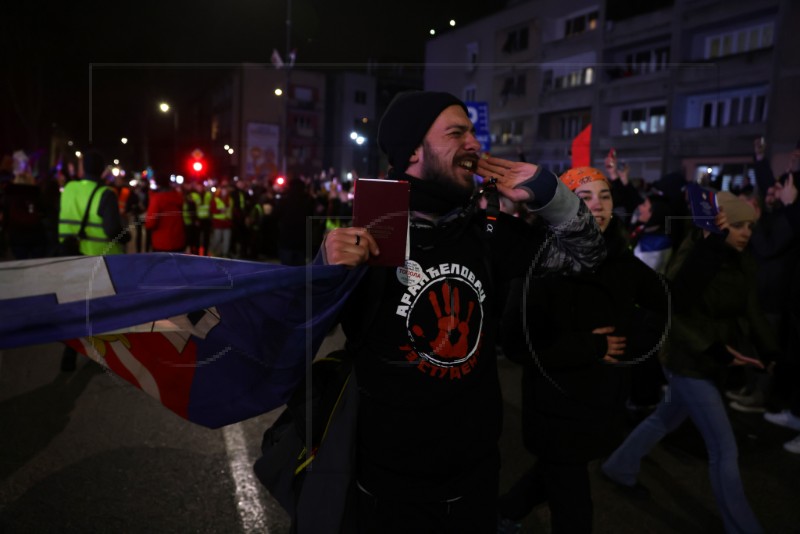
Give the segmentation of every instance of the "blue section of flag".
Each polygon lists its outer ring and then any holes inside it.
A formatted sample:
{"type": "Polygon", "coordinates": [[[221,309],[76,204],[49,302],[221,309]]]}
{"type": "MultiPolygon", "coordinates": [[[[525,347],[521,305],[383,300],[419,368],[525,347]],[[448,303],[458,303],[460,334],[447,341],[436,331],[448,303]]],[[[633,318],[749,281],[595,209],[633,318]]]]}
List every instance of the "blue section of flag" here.
{"type": "Polygon", "coordinates": [[[670,236],[665,234],[642,234],[638,243],[642,252],[649,252],[666,250],[672,247],[672,240],[670,236]]]}
{"type": "MultiPolygon", "coordinates": [[[[0,264],[0,287],[9,287],[18,279],[21,285],[0,298],[0,348],[13,347],[94,336],[186,314],[189,326],[213,308],[214,325],[201,335],[187,335],[187,343],[196,353],[188,403],[188,419],[212,428],[244,420],[282,405],[305,374],[307,364],[337,320],[341,308],[365,270],[323,265],[295,267],[175,254],[157,253],[83,258],[54,258],[0,264]],[[59,303],[54,292],[49,293],[24,274],[46,267],[51,284],[59,287],[60,299],[67,290],[84,297],[59,303]],[[85,276],[75,282],[77,266],[85,276]]],[[[156,382],[171,383],[165,375],[182,370],[150,363],[148,369],[156,382]]],[[[141,334],[133,348],[141,350],[141,341],[158,334],[141,334]]],[[[162,337],[159,351],[165,345],[162,337]]]]}

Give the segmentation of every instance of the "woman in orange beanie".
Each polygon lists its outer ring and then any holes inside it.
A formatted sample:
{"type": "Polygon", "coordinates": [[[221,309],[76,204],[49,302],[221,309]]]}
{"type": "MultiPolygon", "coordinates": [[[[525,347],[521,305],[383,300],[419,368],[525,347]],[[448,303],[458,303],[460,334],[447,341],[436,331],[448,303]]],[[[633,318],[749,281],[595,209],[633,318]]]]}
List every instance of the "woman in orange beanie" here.
{"type": "Polygon", "coordinates": [[[510,532],[538,504],[548,502],[554,533],[591,532],[593,512],[587,463],[609,453],[623,440],[627,426],[624,404],[629,389],[628,382],[630,368],[653,357],[666,329],[667,307],[666,287],[659,275],[632,254],[625,239],[621,222],[612,216],[613,203],[609,184],[602,172],[591,166],[567,170],[560,178],[588,207],[603,234],[607,255],[595,272],[576,276],[557,273],[541,278],[516,281],[524,290],[511,292],[523,295],[521,300],[509,302],[503,321],[503,348],[508,358],[524,365],[522,385],[522,432],[525,445],[537,458],[536,462],[498,502],[499,532],[510,532]]]}

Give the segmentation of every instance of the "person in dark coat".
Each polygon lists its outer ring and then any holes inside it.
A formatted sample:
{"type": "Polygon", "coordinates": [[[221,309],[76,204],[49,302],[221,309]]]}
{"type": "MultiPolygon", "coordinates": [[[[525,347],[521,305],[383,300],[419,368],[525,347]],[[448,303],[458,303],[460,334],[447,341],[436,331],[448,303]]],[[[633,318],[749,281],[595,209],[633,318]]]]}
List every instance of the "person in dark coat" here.
{"type": "Polygon", "coordinates": [[[2,204],[2,220],[5,224],[5,230],[14,260],[20,260],[45,257],[46,253],[47,237],[44,221],[44,204],[40,188],[35,183],[34,177],[26,170],[17,174],[11,183],[6,186],[2,204]]]}
{"type": "Polygon", "coordinates": [[[636,486],[642,459],[666,435],[690,418],[702,436],[708,453],[710,483],[716,499],[725,533],[759,533],[763,531],[747,500],[739,472],[737,443],[719,389],[730,366],[752,365],[762,369],[779,355],[775,334],[758,302],[756,288],[755,261],[746,249],[750,239],[756,215],[752,206],[728,192],[720,192],[716,197],[721,210],[714,221],[720,232],[691,233],[679,250],[675,260],[668,270],[667,277],[671,282],[671,328],[661,356],[669,386],[664,398],[653,413],[635,428],[625,441],[600,467],[607,478],[622,486],[636,486]]]}
{"type": "Polygon", "coordinates": [[[613,205],[609,183],[598,169],[585,167],[568,170],[561,178],[588,206],[603,233],[608,255],[595,272],[568,276],[557,273],[537,279],[516,280],[524,290],[510,292],[521,296],[516,302],[510,300],[503,318],[503,347],[508,358],[524,365],[522,380],[522,432],[525,445],[538,460],[499,501],[500,524],[519,522],[537,505],[547,501],[550,508],[554,533],[591,532],[593,511],[587,463],[612,451],[623,439],[626,426],[625,403],[629,388],[628,377],[631,367],[654,357],[665,333],[667,314],[667,288],[660,276],[632,254],[625,238],[621,221],[612,215],[613,205]]]}
{"type": "MultiPolygon", "coordinates": [[[[757,223],[754,227],[749,247],[757,263],[756,285],[760,305],[776,331],[783,356],[782,361],[777,363],[780,368],[791,361],[796,352],[789,349],[792,338],[797,337],[797,329],[792,323],[790,309],[794,301],[786,289],[796,277],[795,269],[800,259],[800,205],[797,201],[797,189],[791,179],[776,181],[768,159],[764,157],[764,146],[759,137],[755,142],[754,169],[759,195],[749,194],[739,196],[752,204],[756,210],[757,223]]],[[[782,387],[775,389],[775,384],[781,385],[781,380],[773,381],[773,375],[762,370],[746,367],[744,385],[741,389],[730,390],[725,393],[731,400],[730,406],[738,411],[749,413],[763,413],[768,408],[775,408],[775,400],[782,387]]],[[[781,378],[776,369],[775,378],[781,378]]]]}
{"type": "Polygon", "coordinates": [[[278,253],[281,264],[297,266],[306,264],[306,251],[310,248],[311,244],[307,242],[306,236],[307,232],[306,228],[307,218],[314,215],[314,200],[306,190],[305,182],[298,178],[294,178],[289,181],[288,190],[285,196],[278,201],[275,211],[275,216],[278,226],[278,253]]]}
{"type": "Polygon", "coordinates": [[[690,210],[686,195],[685,188],[687,181],[685,174],[680,170],[666,174],[652,184],[651,191],[659,194],[669,205],[668,211],[669,215],[665,224],[665,231],[672,237],[673,254],[679,248],[689,230],[690,210]]]}
{"type": "MultiPolygon", "coordinates": [[[[536,165],[479,154],[480,146],[463,102],[447,92],[412,91],[396,94],[379,123],[378,143],[390,162],[389,179],[408,182],[410,218],[407,261],[398,266],[370,266],[342,310],[342,325],[353,360],[358,392],[353,481],[355,527],[344,532],[395,534],[432,532],[483,533],[495,531],[502,400],[496,365],[497,318],[508,280],[521,276],[530,265],[535,272],[564,271],[579,272],[595,268],[605,254],[599,229],[585,205],[553,174],[536,165]],[[526,205],[541,218],[536,228],[498,210],[490,215],[476,208],[480,195],[492,193],[496,192],[526,205]],[[487,179],[481,188],[476,187],[475,173],[487,179]]],[[[337,227],[326,234],[318,259],[329,265],[360,266],[382,251],[368,227],[337,227]]]]}

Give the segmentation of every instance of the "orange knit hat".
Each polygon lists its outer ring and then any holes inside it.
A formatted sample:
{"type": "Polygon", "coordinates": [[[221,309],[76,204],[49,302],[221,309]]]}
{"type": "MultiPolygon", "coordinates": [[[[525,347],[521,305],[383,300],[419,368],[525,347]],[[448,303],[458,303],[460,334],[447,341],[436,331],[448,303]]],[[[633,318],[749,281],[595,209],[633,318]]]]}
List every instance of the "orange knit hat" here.
{"type": "Polygon", "coordinates": [[[575,191],[580,185],[594,181],[602,180],[607,181],[606,176],[599,170],[593,167],[578,167],[576,168],[571,168],[561,175],[560,179],[571,191],[575,191]]]}

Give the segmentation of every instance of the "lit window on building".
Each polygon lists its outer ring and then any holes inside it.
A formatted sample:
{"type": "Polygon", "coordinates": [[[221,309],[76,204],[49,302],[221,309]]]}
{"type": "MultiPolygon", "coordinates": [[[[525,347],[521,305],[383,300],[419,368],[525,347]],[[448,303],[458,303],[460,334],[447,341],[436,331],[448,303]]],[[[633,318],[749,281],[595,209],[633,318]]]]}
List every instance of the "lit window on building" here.
{"type": "Polygon", "coordinates": [[[769,22],[731,31],[716,34],[706,37],[705,44],[704,59],[711,59],[771,47],[773,43],[774,22],[769,22]]]}
{"type": "Polygon", "coordinates": [[[568,37],[596,29],[598,24],[598,11],[592,11],[594,12],[587,13],[567,19],[564,26],[564,36],[568,37]]]}
{"type": "Polygon", "coordinates": [[[620,134],[624,136],[635,135],[663,133],[666,127],[666,107],[662,105],[654,106],[632,108],[622,110],[620,116],[620,134]]]}
{"type": "MultiPolygon", "coordinates": [[[[719,95],[712,98],[707,97],[701,100],[701,119],[699,123],[694,122],[694,127],[712,128],[722,126],[733,126],[742,124],[759,123],[765,120],[768,104],[766,89],[760,88],[754,90],[750,88],[749,93],[742,91],[719,95]]],[[[687,124],[693,124],[689,120],[687,124]]],[[[689,115],[693,112],[689,110],[689,115]]]]}

